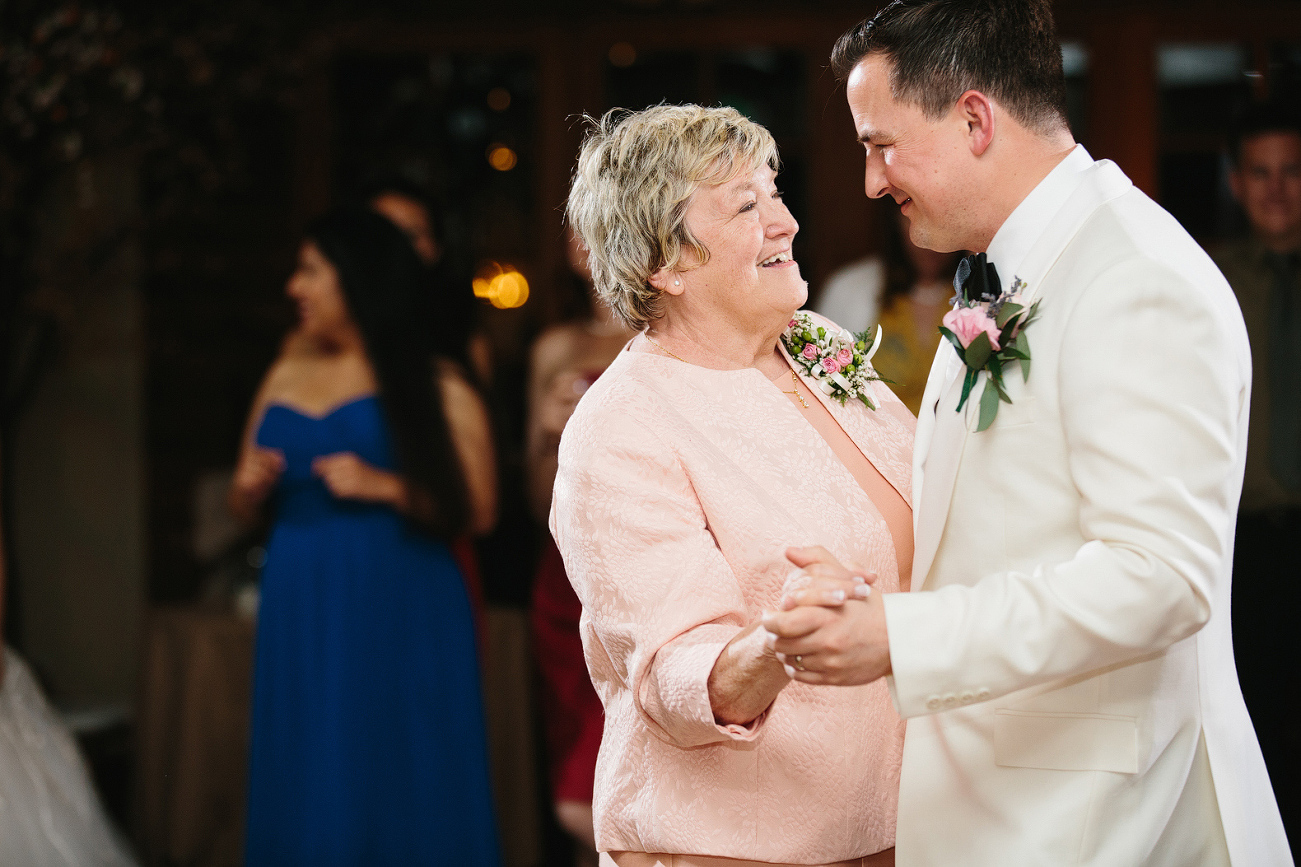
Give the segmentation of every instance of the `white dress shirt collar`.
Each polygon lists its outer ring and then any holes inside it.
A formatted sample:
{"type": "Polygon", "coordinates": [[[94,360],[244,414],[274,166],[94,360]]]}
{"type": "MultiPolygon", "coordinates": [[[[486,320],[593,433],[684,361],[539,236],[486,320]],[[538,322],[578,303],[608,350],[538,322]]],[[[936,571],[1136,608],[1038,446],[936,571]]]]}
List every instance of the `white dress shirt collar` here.
{"type": "Polygon", "coordinates": [[[987,251],[987,259],[995,265],[1003,290],[1007,290],[1018,275],[1018,270],[1055,213],[1062,207],[1083,180],[1083,173],[1094,165],[1094,161],[1082,145],[1078,145],[1037,185],[1016,208],[995,234],[987,251]]]}

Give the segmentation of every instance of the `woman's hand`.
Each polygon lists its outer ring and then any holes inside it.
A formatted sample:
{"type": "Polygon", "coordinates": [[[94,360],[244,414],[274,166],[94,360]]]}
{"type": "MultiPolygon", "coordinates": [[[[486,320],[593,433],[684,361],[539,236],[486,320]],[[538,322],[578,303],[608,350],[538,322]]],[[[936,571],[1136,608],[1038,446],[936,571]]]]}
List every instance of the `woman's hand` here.
{"type": "Polygon", "coordinates": [[[228,498],[228,505],[235,517],[245,524],[251,524],[255,521],[258,510],[274,488],[285,469],[285,460],[281,451],[253,445],[244,449],[234,473],[228,498]]]}
{"type": "Polygon", "coordinates": [[[722,650],[709,676],[707,688],[716,723],[727,725],[748,725],[770,707],[777,695],[791,680],[777,654],[767,639],[769,635],[758,621],[739,632],[722,650]]]}
{"type": "Polygon", "coordinates": [[[866,572],[844,568],[826,549],[815,547],[806,549],[792,548],[786,552],[789,560],[809,575],[808,586],[798,587],[783,596],[783,612],[765,614],[763,624],[767,634],[766,645],[784,665],[788,676],[808,684],[853,685],[868,683],[891,672],[888,639],[881,593],[871,593],[866,572]]]}
{"type": "Polygon", "coordinates": [[[407,505],[407,492],[405,483],[400,476],[369,464],[352,452],[342,452],[318,457],[312,463],[313,473],[320,478],[335,498],[388,504],[403,511],[407,505]]]}
{"type": "Polygon", "coordinates": [[[785,583],[780,604],[781,610],[786,611],[803,606],[840,607],[849,599],[866,599],[871,593],[871,586],[877,582],[877,575],[855,566],[843,567],[821,546],[808,548],[789,547],[786,554],[793,564],[802,568],[790,576],[785,583]]]}

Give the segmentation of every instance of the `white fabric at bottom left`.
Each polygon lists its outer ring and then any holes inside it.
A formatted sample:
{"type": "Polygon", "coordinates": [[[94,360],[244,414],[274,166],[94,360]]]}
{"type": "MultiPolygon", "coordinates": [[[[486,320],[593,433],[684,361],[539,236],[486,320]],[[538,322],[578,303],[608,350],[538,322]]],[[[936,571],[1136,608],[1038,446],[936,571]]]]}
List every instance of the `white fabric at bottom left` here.
{"type": "Polygon", "coordinates": [[[0,864],[27,867],[133,867],[137,864],[106,818],[73,737],[49,705],[22,659],[5,647],[5,675],[0,690],[0,864]]]}

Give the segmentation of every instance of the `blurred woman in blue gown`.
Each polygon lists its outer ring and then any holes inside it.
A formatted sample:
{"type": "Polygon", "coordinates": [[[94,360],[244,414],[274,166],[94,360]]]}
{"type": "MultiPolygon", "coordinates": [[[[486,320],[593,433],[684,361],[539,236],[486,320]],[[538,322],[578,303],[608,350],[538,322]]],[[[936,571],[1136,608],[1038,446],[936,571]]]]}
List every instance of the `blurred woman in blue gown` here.
{"type": "MultiPolygon", "coordinates": [[[[390,221],[367,210],[341,210],[319,220],[310,228],[286,291],[299,307],[299,349],[276,360],[256,395],[230,495],[231,510],[248,521],[271,499],[275,520],[263,572],[254,680],[246,865],[498,865],[473,616],[464,583],[446,542],[458,534],[486,532],[495,520],[496,483],[487,413],[452,347],[465,342],[432,334],[426,271],[405,236],[390,221]]],[[[449,332],[466,323],[441,322],[449,332]]]]}

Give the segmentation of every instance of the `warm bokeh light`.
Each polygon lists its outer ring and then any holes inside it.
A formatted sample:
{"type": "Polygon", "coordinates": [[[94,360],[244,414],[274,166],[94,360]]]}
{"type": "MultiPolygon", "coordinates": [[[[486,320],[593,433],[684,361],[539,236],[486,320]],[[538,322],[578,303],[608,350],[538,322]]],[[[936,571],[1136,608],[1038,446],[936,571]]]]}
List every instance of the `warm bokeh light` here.
{"type": "Polygon", "coordinates": [[[611,64],[617,67],[622,68],[630,67],[636,62],[637,56],[637,52],[634,46],[627,42],[619,42],[612,45],[608,53],[608,58],[611,64]]]}
{"type": "Polygon", "coordinates": [[[495,143],[488,147],[487,157],[489,164],[498,171],[509,171],[515,167],[518,161],[517,153],[505,144],[495,143]]]}
{"type": "Polygon", "coordinates": [[[472,284],[474,296],[488,300],[497,309],[508,309],[522,306],[529,299],[529,285],[526,278],[511,265],[488,262],[480,267],[472,284]]]}
{"type": "Polygon", "coordinates": [[[491,109],[498,112],[502,112],[509,108],[512,99],[509,91],[503,87],[495,87],[488,92],[487,97],[487,103],[491,109]]]}

